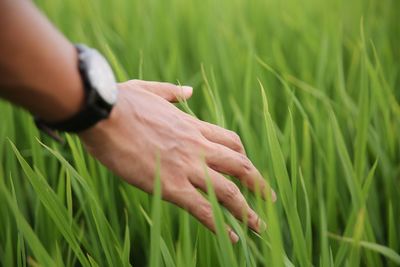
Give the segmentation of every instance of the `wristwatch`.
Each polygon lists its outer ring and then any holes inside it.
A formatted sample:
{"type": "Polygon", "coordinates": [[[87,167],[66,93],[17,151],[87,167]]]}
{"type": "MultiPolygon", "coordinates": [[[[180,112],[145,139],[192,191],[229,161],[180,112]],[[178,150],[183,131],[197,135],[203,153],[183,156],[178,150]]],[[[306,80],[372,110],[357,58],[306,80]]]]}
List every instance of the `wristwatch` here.
{"type": "Polygon", "coordinates": [[[84,87],[85,94],[84,105],[78,113],[62,121],[48,123],[39,118],[35,118],[35,122],[38,128],[42,130],[54,138],[59,140],[59,137],[55,131],[59,131],[77,133],[89,128],[98,122],[108,117],[117,99],[117,84],[112,70],[106,59],[95,49],[86,46],[78,43],[75,47],[76,47],[78,54],[78,63],[79,71],[84,87]]]}

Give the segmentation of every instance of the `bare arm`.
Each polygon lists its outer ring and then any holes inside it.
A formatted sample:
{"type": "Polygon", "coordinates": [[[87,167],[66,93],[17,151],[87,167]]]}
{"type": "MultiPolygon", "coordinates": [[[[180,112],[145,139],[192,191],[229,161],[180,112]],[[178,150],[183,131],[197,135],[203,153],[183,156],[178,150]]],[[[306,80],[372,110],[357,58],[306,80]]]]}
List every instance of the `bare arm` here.
{"type": "Polygon", "coordinates": [[[77,53],[73,45],[49,23],[30,1],[1,0],[0,5],[0,95],[5,98],[27,109],[34,114],[48,121],[57,121],[67,118],[78,111],[83,101],[83,95],[82,84],[77,67],[77,53]]]}
{"type": "MultiPolygon", "coordinates": [[[[90,153],[112,171],[129,183],[151,194],[153,188],[157,155],[160,157],[161,164],[160,169],[163,198],[187,210],[209,229],[215,232],[215,226],[210,203],[197,190],[207,192],[206,176],[209,176],[219,201],[239,220],[246,220],[253,230],[260,231],[263,227],[258,215],[250,208],[237,186],[222,175],[228,174],[237,178],[253,191],[260,190],[263,197],[275,199],[275,195],[259,172],[245,154],[244,148],[237,134],[217,126],[196,119],[183,112],[170,103],[176,101],[178,97],[188,99],[192,94],[192,89],[188,87],[179,87],[174,84],[133,80],[118,85],[119,89],[118,101],[112,110],[110,117],[99,122],[94,126],[80,133],[79,136],[90,153]]],[[[77,65],[77,54],[72,44],[61,35],[41,14],[30,2],[14,0],[2,0],[0,4],[0,96],[1,96],[48,121],[57,121],[68,118],[80,110],[84,97],[81,79],[77,65]]],[[[238,240],[237,236],[227,225],[227,230],[233,243],[238,240]]]]}

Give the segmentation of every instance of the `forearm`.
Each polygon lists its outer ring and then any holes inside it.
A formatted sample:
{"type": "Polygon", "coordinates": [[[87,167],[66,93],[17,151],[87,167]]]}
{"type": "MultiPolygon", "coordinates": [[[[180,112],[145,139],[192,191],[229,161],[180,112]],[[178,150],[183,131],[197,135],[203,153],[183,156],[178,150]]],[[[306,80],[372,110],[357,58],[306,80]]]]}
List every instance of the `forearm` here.
{"type": "Polygon", "coordinates": [[[84,96],[83,85],[79,76],[77,53],[73,45],[49,23],[30,1],[4,0],[0,2],[0,96],[27,109],[32,113],[47,121],[58,121],[69,117],[78,111],[83,102],[84,96]]]}

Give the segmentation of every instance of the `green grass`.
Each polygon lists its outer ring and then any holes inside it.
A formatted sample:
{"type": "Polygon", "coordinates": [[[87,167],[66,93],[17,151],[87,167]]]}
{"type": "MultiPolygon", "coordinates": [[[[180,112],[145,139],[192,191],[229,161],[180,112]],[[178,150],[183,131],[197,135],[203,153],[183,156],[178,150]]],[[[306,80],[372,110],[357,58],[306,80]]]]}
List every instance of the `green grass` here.
{"type": "Polygon", "coordinates": [[[61,146],[39,133],[28,114],[4,102],[0,102],[0,266],[204,266],[400,266],[400,60],[400,28],[398,24],[400,1],[333,1],[206,0],[198,1],[177,0],[55,1],[37,0],[38,6],[72,41],[86,43],[101,50],[110,61],[120,81],[130,78],[167,81],[194,86],[194,97],[179,107],[200,118],[237,131],[240,135],[250,158],[276,190],[279,199],[274,205],[242,189],[250,204],[268,224],[268,230],[260,235],[253,233],[217,204],[215,195],[209,194],[217,220],[217,236],[213,235],[188,214],[160,199],[160,184],[156,183],[155,196],[150,196],[124,183],[86,154],[76,136],[68,136],[66,146],[61,146]],[[224,221],[230,223],[240,237],[239,244],[231,245],[223,227],[224,221]]]}

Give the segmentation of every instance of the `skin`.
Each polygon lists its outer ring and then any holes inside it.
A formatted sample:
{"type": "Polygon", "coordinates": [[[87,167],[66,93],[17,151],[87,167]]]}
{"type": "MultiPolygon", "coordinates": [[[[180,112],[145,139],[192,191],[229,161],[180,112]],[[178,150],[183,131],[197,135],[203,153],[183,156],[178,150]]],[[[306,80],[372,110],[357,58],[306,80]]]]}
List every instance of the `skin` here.
{"type": "MultiPolygon", "coordinates": [[[[265,198],[275,201],[276,197],[265,180],[246,155],[242,142],[236,133],[197,119],[183,112],[171,103],[192,97],[192,87],[182,87],[167,83],[133,80],[118,84],[118,99],[109,117],[78,135],[89,153],[109,169],[127,182],[147,192],[152,193],[157,162],[159,162],[160,175],[163,198],[186,210],[212,231],[216,231],[211,206],[201,192],[207,193],[207,176],[220,203],[228,209],[237,219],[247,222],[248,226],[256,232],[260,232],[265,229],[265,224],[251,208],[235,183],[226,178],[223,173],[235,177],[245,186],[259,193],[265,198]]],[[[57,121],[70,117],[79,111],[84,101],[83,88],[77,66],[77,55],[73,45],[59,33],[30,2],[2,0],[0,6],[0,96],[22,107],[48,121],[57,121]],[[34,34],[28,28],[37,28],[34,34]],[[37,38],[38,33],[42,38],[37,38]]],[[[238,237],[227,224],[227,230],[232,242],[238,242],[238,237]]]]}
{"type": "Polygon", "coordinates": [[[78,56],[75,48],[35,7],[30,1],[16,0],[0,0],[0,96],[28,110],[32,113],[50,122],[63,120],[75,114],[80,108],[84,101],[83,87],[77,66],[78,56]]]}

